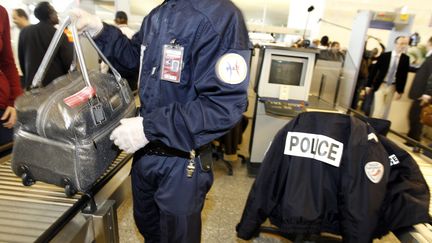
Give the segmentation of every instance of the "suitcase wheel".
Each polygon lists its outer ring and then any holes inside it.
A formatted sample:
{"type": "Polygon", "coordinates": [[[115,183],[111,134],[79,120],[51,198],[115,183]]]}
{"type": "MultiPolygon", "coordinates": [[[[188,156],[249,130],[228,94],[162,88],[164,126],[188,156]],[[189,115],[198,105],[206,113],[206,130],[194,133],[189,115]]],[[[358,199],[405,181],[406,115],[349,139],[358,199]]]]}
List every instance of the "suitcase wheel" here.
{"type": "Polygon", "coordinates": [[[31,174],[28,167],[24,165],[21,165],[20,167],[22,183],[25,186],[30,186],[36,183],[35,182],[35,181],[31,175],[31,174]]]}
{"type": "Polygon", "coordinates": [[[77,191],[74,187],[73,185],[66,185],[65,188],[65,192],[66,196],[70,197],[74,196],[77,192],[77,191]]]}
{"type": "Polygon", "coordinates": [[[64,190],[67,197],[71,197],[75,195],[77,192],[76,188],[73,185],[70,181],[70,180],[66,178],[65,180],[64,178],[64,185],[65,183],[64,190]]]}
{"type": "Polygon", "coordinates": [[[34,184],[35,184],[35,182],[33,178],[31,178],[31,176],[27,173],[23,173],[22,175],[21,173],[22,184],[25,186],[30,186],[34,184]]]}

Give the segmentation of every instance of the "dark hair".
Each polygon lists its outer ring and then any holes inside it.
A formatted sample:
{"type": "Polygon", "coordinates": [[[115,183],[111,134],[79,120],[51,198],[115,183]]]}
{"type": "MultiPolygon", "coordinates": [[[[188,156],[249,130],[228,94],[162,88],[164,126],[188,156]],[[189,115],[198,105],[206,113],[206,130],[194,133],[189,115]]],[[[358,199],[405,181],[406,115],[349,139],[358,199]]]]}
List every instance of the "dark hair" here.
{"type": "Polygon", "coordinates": [[[405,38],[405,36],[399,36],[395,38],[394,43],[397,43],[398,40],[402,38],[405,38]]]}
{"type": "Polygon", "coordinates": [[[21,17],[22,17],[28,20],[28,16],[26,12],[22,9],[21,8],[17,8],[17,9],[12,10],[15,11],[18,16],[21,17]]]}
{"type": "Polygon", "coordinates": [[[49,20],[53,10],[52,6],[47,2],[41,2],[39,3],[38,3],[34,11],[34,15],[37,16],[35,17],[41,21],[49,20]]]}
{"type": "Polygon", "coordinates": [[[321,45],[326,46],[330,45],[329,44],[329,40],[328,36],[325,35],[324,37],[323,35],[320,41],[321,45]]]}
{"type": "Polygon", "coordinates": [[[432,44],[432,35],[428,40],[428,42],[432,44]]]}
{"type": "Polygon", "coordinates": [[[128,18],[127,14],[123,11],[117,11],[115,15],[115,19],[124,20],[120,22],[127,23],[128,19],[128,18]]]}

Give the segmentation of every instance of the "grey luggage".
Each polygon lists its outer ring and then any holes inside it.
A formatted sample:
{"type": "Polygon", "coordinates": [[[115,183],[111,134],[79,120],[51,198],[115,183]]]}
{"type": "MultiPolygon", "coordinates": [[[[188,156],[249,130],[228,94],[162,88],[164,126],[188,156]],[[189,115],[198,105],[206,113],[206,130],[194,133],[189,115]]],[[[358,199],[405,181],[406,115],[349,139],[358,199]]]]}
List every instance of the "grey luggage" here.
{"type": "Polygon", "coordinates": [[[16,100],[15,105],[17,112],[17,124],[14,131],[14,143],[12,155],[12,168],[15,174],[21,177],[24,185],[31,185],[38,180],[63,187],[68,196],[74,195],[78,191],[86,192],[104,172],[118,155],[119,151],[109,138],[110,134],[122,118],[134,116],[135,112],[135,103],[130,89],[127,83],[118,73],[100,51],[89,35],[85,33],[87,38],[102,58],[110,67],[114,75],[100,73],[96,71],[87,72],[77,31],[68,17],[56,33],[38,70],[32,84],[35,88],[27,92],[16,100]],[[68,74],[58,78],[46,87],[38,87],[51,60],[63,31],[70,24],[74,40],[74,45],[81,71],[72,71],[68,74]]]}

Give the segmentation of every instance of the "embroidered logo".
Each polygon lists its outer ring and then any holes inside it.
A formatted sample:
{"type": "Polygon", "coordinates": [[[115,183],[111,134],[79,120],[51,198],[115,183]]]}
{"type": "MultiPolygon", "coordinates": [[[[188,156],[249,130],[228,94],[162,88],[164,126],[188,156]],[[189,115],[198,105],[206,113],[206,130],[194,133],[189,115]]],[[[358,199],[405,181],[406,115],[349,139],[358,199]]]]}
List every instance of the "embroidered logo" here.
{"type": "Polygon", "coordinates": [[[229,53],[222,56],[217,62],[215,68],[216,74],[219,79],[224,82],[230,84],[238,84],[242,82],[246,79],[248,69],[247,64],[245,60],[241,55],[234,53],[229,53]]]}
{"type": "Polygon", "coordinates": [[[371,161],[371,162],[366,163],[365,167],[364,167],[366,175],[371,182],[375,183],[375,184],[380,182],[384,174],[384,166],[380,163],[375,161],[371,161]]]}
{"type": "Polygon", "coordinates": [[[343,143],[340,142],[332,138],[323,135],[317,134],[297,132],[288,132],[285,145],[284,154],[288,155],[301,157],[310,158],[329,164],[336,167],[340,166],[343,150],[343,143]]]}

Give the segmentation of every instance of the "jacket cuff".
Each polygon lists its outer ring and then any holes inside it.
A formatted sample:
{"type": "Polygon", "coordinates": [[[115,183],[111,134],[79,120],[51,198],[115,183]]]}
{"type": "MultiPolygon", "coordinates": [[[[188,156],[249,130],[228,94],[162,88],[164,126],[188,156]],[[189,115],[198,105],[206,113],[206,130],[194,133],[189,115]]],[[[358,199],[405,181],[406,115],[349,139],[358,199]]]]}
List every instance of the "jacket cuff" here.
{"type": "Polygon", "coordinates": [[[154,126],[152,121],[149,118],[145,117],[143,119],[144,134],[148,141],[154,141],[156,140],[152,133],[153,129],[154,131],[154,126]]]}
{"type": "Polygon", "coordinates": [[[242,239],[245,240],[249,240],[254,237],[258,237],[259,235],[259,226],[257,227],[253,225],[249,224],[245,225],[240,223],[236,226],[237,236],[237,237],[242,239]]]}

